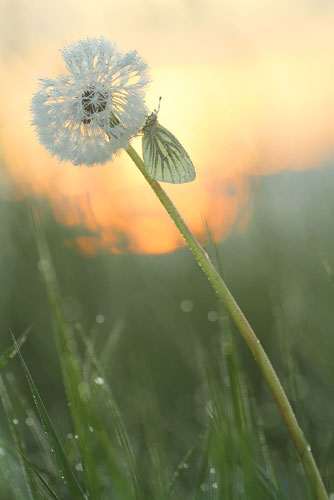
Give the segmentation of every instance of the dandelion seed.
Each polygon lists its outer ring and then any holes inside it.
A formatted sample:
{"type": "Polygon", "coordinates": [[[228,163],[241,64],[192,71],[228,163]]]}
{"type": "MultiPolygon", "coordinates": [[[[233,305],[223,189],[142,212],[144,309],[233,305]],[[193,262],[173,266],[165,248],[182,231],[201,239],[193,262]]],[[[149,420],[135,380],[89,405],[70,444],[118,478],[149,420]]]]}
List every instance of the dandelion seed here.
{"type": "Polygon", "coordinates": [[[149,81],[146,63],[133,51],[124,55],[120,53],[115,45],[102,38],[87,38],[61,50],[69,75],[60,75],[56,80],[44,78],[40,80],[40,85],[32,101],[33,122],[40,141],[52,155],[56,155],[62,161],[70,161],[76,165],[86,165],[103,164],[121,149],[127,147],[130,137],[138,133],[145,122],[147,115],[147,110],[143,100],[143,89],[149,81]]]}

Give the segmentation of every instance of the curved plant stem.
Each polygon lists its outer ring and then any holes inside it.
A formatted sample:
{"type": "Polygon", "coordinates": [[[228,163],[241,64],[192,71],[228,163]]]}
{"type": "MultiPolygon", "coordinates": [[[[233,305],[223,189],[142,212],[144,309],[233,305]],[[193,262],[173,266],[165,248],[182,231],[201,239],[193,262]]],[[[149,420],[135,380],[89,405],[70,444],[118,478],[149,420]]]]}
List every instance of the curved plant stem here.
{"type": "Polygon", "coordinates": [[[305,471],[315,495],[318,500],[328,500],[327,494],[309,445],[305,438],[282,386],[271,363],[258,339],[249,323],[205,251],[201,246],[166,193],[158,182],[150,178],[147,172],[143,161],[133,147],[129,145],[127,152],[152,188],[179,230],[198,263],[209,280],[214,290],[225,305],[244,339],[253,354],[273,396],[276,401],[295,447],[304,467],[305,471]]]}

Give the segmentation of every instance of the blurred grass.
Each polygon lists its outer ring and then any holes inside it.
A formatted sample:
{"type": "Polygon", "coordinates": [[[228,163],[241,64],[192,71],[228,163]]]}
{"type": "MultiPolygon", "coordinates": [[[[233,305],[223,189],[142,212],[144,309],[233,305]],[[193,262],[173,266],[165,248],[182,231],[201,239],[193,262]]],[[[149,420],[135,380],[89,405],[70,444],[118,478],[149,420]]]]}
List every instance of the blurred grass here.
{"type": "MultiPolygon", "coordinates": [[[[258,499],[311,498],[301,470],[275,405],[263,384],[254,362],[231,325],[225,311],[219,308],[213,293],[186,249],[164,256],[130,255],[104,255],[88,258],[63,242],[70,239],[72,232],[56,225],[46,204],[42,205],[42,224],[38,233],[39,255],[26,204],[3,199],[0,230],[3,243],[0,253],[2,286],[0,292],[2,337],[0,354],[11,344],[10,328],[16,337],[31,324],[32,330],[22,349],[23,369],[14,357],[3,371],[2,395],[8,419],[1,410],[0,458],[1,498],[52,498],[52,490],[60,499],[84,497],[80,489],[91,499],[117,498],[258,499]],[[75,494],[61,478],[64,467],[79,487],[75,494]],[[31,389],[40,412],[42,401],[48,413],[40,421],[30,394],[31,389]],[[53,431],[58,443],[51,446],[43,430],[49,425],[48,437],[53,431]],[[61,473],[54,459],[62,456],[61,473]],[[47,298],[43,275],[46,279],[50,305],[47,298]],[[44,234],[53,258],[49,256],[44,234]],[[42,482],[38,474],[45,480],[50,490],[42,482]]],[[[248,226],[240,234],[236,229],[226,241],[216,247],[209,244],[208,249],[219,261],[226,280],[259,336],[278,371],[314,451],[329,491],[334,491],[333,397],[332,382],[334,351],[332,340],[334,290],[332,280],[334,237],[332,230],[334,177],[331,170],[325,168],[309,172],[287,173],[263,179],[253,187],[253,215],[248,226]]]]}

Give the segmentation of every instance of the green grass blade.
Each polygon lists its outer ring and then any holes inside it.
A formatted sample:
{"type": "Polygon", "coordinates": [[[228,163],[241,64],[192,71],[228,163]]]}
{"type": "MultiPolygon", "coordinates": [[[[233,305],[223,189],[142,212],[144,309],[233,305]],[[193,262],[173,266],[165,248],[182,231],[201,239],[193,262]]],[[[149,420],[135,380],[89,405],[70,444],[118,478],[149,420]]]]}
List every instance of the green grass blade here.
{"type": "Polygon", "coordinates": [[[170,498],[173,493],[175,488],[178,481],[182,475],[188,468],[189,464],[198,448],[200,443],[205,437],[202,433],[197,438],[195,442],[192,446],[186,453],[183,458],[179,463],[169,483],[167,490],[167,498],[170,498]]]}
{"type": "Polygon", "coordinates": [[[90,355],[91,361],[95,369],[95,373],[94,380],[92,381],[92,394],[98,403],[100,408],[104,408],[106,411],[107,417],[114,430],[122,455],[127,466],[134,493],[136,498],[141,498],[138,473],[135,460],[135,455],[119,409],[115,400],[110,386],[107,381],[103,367],[101,363],[95,354],[94,346],[90,339],[83,334],[82,338],[90,355]],[[101,383],[96,383],[95,381],[103,382],[101,383]]]}
{"type": "MultiPolygon", "coordinates": [[[[0,372],[4,369],[17,352],[15,344],[14,344],[8,348],[1,356],[0,354],[0,372]]],[[[18,337],[17,341],[17,345],[20,347],[23,345],[27,338],[27,336],[31,330],[31,327],[29,327],[18,337]]]]}
{"type": "Polygon", "coordinates": [[[71,469],[62,447],[43,402],[39,394],[25,362],[18,348],[18,354],[25,374],[39,415],[45,432],[47,436],[52,450],[56,459],[60,472],[60,474],[71,498],[84,499],[85,496],[80,486],[71,469]]]}
{"type": "Polygon", "coordinates": [[[22,452],[21,454],[22,458],[31,469],[51,495],[55,500],[60,500],[60,498],[59,498],[51,487],[43,477],[42,475],[37,468],[30,461],[22,452]]]}
{"type": "Polygon", "coordinates": [[[134,497],[133,492],[133,485],[131,480],[129,480],[129,473],[124,471],[124,467],[121,466],[119,462],[119,457],[112,444],[109,436],[97,415],[92,415],[92,427],[96,436],[98,437],[99,443],[99,452],[105,462],[111,481],[113,489],[115,492],[115,498],[125,500],[133,500],[134,497]]]}
{"type": "Polygon", "coordinates": [[[125,322],[123,318],[120,318],[114,325],[109,334],[107,341],[104,346],[103,350],[99,356],[101,368],[105,371],[110,364],[110,361],[113,355],[114,351],[122,333],[124,332],[125,322]]]}
{"type": "Polygon", "coordinates": [[[63,306],[59,287],[48,246],[41,227],[38,212],[33,210],[32,215],[35,232],[36,241],[40,258],[41,268],[44,277],[49,298],[58,354],[60,360],[65,387],[70,405],[75,431],[78,436],[78,442],[80,450],[84,475],[90,496],[95,500],[99,500],[101,496],[101,491],[94,456],[94,442],[91,431],[89,400],[81,372],[81,364],[77,352],[74,336],[70,326],[67,321],[63,306]]]}
{"type": "Polygon", "coordinates": [[[35,500],[39,500],[37,488],[35,481],[30,469],[24,461],[21,456],[24,452],[24,444],[18,431],[15,421],[16,421],[14,412],[5,384],[1,375],[0,376],[0,394],[10,429],[15,445],[17,449],[21,468],[23,475],[26,481],[27,493],[30,499],[35,500]]]}

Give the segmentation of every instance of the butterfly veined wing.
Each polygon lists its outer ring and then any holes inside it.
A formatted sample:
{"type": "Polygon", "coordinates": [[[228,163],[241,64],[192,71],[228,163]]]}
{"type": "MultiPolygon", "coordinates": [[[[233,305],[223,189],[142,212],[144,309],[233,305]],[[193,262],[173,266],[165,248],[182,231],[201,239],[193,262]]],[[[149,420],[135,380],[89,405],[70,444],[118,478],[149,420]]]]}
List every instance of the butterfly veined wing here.
{"type": "Polygon", "coordinates": [[[159,124],[155,113],[152,113],[148,118],[143,128],[143,136],[142,145],[144,162],[149,176],[156,180],[171,183],[186,183],[194,180],[196,176],[195,170],[192,162],[186,151],[175,136],[168,130],[159,124]]]}

